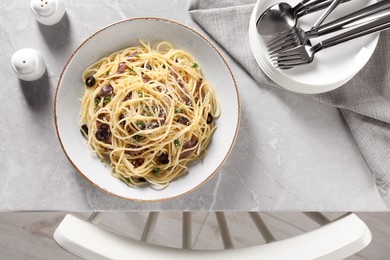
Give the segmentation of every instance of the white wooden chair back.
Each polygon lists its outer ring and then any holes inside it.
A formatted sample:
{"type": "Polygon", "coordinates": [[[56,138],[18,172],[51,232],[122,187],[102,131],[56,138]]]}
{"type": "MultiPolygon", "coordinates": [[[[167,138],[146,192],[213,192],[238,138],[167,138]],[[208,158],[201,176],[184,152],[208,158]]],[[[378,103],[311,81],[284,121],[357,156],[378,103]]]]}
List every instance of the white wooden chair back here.
{"type": "Polygon", "coordinates": [[[317,229],[286,239],[277,241],[258,213],[252,212],[248,213],[267,244],[237,249],[234,248],[224,213],[220,212],[215,212],[225,250],[191,250],[191,212],[183,212],[182,245],[183,249],[163,247],[148,243],[152,233],[158,217],[158,213],[152,211],[149,215],[140,241],[128,238],[97,225],[103,213],[93,213],[87,221],[68,213],[54,233],[54,239],[64,249],[84,259],[138,259],[146,260],[167,259],[174,260],[211,259],[215,260],[260,259],[280,260],[331,259],[343,259],[356,253],[368,245],[371,240],[371,233],[365,223],[354,214],[348,213],[333,221],[329,221],[321,213],[304,213],[321,226],[317,229]]]}

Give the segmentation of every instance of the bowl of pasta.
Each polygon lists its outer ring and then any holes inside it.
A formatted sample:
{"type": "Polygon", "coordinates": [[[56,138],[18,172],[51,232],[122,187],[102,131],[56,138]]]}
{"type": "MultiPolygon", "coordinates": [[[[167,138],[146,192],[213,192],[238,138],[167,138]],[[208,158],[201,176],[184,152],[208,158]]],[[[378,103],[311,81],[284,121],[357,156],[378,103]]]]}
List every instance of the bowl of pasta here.
{"type": "Polygon", "coordinates": [[[238,132],[240,117],[240,106],[238,90],[233,75],[226,61],[214,45],[203,36],[191,28],[171,20],[147,17],[124,20],[107,26],[87,38],[73,53],[65,65],[58,82],[54,105],[54,116],[57,135],[66,156],[77,171],[94,186],[109,194],[126,199],[141,201],[160,201],[173,198],[188,193],[202,185],[214,175],[222,165],[232,149],[238,132]]]}

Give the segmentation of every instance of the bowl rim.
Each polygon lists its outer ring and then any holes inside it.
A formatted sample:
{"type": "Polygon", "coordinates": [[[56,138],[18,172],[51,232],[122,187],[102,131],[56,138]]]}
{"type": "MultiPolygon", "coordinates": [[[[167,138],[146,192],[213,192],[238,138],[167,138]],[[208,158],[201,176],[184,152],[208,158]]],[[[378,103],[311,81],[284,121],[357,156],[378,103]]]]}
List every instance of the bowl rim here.
{"type": "Polygon", "coordinates": [[[72,53],[66,62],[62,70],[59,78],[57,82],[54,100],[54,119],[57,138],[66,157],[76,171],[82,176],[91,184],[99,190],[109,195],[129,201],[146,202],[160,202],[173,199],[190,193],[194,191],[211,179],[220,169],[230,154],[236,141],[240,125],[241,117],[241,106],[239,93],[236,81],[234,77],[231,69],[227,62],[218,49],[203,35],[190,27],[176,21],[164,18],[156,17],[138,17],[134,18],[130,18],[121,20],[110,24],[96,31],[81,43],[72,53]],[[236,127],[232,142],[230,145],[228,150],[223,159],[211,174],[205,179],[194,187],[186,191],[176,195],[163,198],[153,199],[142,199],[125,197],[114,193],[98,185],[85,175],[74,163],[63,145],[58,126],[57,117],[57,101],[59,89],[65,72],[76,53],[97,34],[114,26],[120,24],[133,21],[138,21],[140,20],[151,20],[165,22],[174,24],[190,31],[204,40],[218,55],[222,60],[228,70],[233,82],[235,88],[237,100],[237,112],[238,114],[236,127]]]}

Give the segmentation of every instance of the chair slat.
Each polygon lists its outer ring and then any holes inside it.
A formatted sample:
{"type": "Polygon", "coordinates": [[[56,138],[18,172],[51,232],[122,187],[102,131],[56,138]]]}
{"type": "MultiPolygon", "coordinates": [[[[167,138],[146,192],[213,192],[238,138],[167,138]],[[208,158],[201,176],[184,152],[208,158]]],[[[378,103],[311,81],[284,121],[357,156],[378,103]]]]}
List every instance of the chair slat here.
{"type": "Polygon", "coordinates": [[[141,241],[146,242],[150,241],[152,234],[158,218],[159,213],[157,212],[150,212],[148,216],[147,222],[146,222],[141,239],[141,241]]]}
{"type": "Polygon", "coordinates": [[[249,215],[256,226],[261,235],[264,239],[266,243],[268,243],[276,241],[275,237],[273,235],[260,216],[259,213],[255,212],[248,212],[249,215]]]}
{"type": "Polygon", "coordinates": [[[192,249],[192,217],[191,212],[183,212],[182,231],[182,248],[185,249],[192,249]]]}
{"type": "Polygon", "coordinates": [[[215,212],[215,213],[220,231],[221,236],[223,243],[225,249],[233,249],[234,247],[230,234],[227,224],[225,216],[223,212],[215,212]]]}

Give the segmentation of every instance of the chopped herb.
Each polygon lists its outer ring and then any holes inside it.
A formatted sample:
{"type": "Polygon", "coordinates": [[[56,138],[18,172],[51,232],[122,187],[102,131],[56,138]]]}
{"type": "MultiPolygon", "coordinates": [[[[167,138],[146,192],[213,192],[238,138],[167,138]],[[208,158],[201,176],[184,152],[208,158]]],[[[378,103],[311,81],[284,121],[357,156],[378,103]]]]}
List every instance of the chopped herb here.
{"type": "Polygon", "coordinates": [[[95,97],[94,102],[96,106],[100,104],[101,100],[99,97],[95,97]]]}
{"type": "Polygon", "coordinates": [[[180,107],[175,109],[175,113],[182,113],[182,109],[180,107]]]}
{"type": "Polygon", "coordinates": [[[201,128],[202,133],[204,133],[205,129],[206,128],[201,128]]]}
{"type": "Polygon", "coordinates": [[[135,73],[135,69],[134,71],[133,67],[129,68],[128,67],[129,74],[135,73]]]}
{"type": "Polygon", "coordinates": [[[192,68],[196,68],[195,69],[199,67],[200,66],[196,63],[195,62],[192,66],[192,68]]]}
{"type": "Polygon", "coordinates": [[[137,141],[138,143],[141,139],[141,136],[140,135],[137,135],[133,136],[133,139],[137,141]]]}
{"type": "Polygon", "coordinates": [[[141,98],[143,97],[143,92],[138,92],[138,97],[141,98]]]}
{"type": "Polygon", "coordinates": [[[104,97],[103,101],[103,105],[105,105],[109,103],[111,101],[112,97],[111,95],[104,97]]]}
{"type": "Polygon", "coordinates": [[[150,107],[146,105],[147,114],[148,116],[152,116],[152,113],[150,107]]]}
{"type": "Polygon", "coordinates": [[[105,74],[106,76],[109,75],[109,71],[106,71],[105,74]]]}
{"type": "Polygon", "coordinates": [[[136,123],[136,124],[139,128],[144,129],[145,128],[145,124],[142,120],[138,120],[136,123]]]}
{"type": "Polygon", "coordinates": [[[153,170],[153,174],[154,176],[158,176],[158,175],[160,171],[160,169],[158,167],[154,167],[153,170]]]}
{"type": "Polygon", "coordinates": [[[174,140],[174,145],[177,147],[181,145],[179,140],[177,139],[174,140]]]}
{"type": "Polygon", "coordinates": [[[140,58],[139,54],[135,54],[136,59],[137,58],[140,58]]]}
{"type": "Polygon", "coordinates": [[[164,63],[162,67],[163,67],[164,70],[166,67],[164,63]]]}

